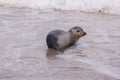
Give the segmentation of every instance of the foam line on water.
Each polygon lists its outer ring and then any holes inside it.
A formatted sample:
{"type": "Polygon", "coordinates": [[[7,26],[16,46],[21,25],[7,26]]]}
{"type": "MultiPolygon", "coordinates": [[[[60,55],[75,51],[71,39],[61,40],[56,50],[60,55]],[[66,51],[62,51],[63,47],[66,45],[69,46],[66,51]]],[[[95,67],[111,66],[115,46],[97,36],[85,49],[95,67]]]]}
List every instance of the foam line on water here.
{"type": "Polygon", "coordinates": [[[120,0],[0,0],[0,5],[10,7],[27,8],[38,9],[47,10],[51,9],[54,10],[58,9],[59,10],[74,10],[78,11],[93,12],[101,12],[111,14],[120,14],[120,0]]]}
{"type": "Polygon", "coordinates": [[[74,61],[80,62],[90,65],[90,69],[91,68],[94,70],[109,76],[113,77],[117,79],[120,79],[120,72],[118,72],[118,70],[113,67],[109,65],[105,65],[104,63],[94,59],[92,59],[88,57],[84,57],[80,58],[81,57],[76,57],[76,55],[63,55],[65,56],[61,56],[66,59],[70,59],[74,61]]]}
{"type": "Polygon", "coordinates": [[[74,59],[75,61],[79,61],[90,65],[94,68],[93,69],[97,71],[105,74],[109,76],[111,76],[115,78],[120,79],[120,76],[116,69],[108,65],[103,64],[103,63],[93,59],[82,59],[84,60],[80,59],[74,59]]]}

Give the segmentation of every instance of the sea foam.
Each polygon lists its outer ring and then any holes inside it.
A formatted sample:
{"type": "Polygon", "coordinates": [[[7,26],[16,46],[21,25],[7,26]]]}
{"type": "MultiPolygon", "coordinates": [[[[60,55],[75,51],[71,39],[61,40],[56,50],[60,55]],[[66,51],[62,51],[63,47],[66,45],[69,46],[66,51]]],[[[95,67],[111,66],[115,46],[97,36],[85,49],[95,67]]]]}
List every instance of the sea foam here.
{"type": "Polygon", "coordinates": [[[10,7],[25,8],[39,9],[42,10],[71,10],[78,11],[93,12],[101,12],[111,14],[120,14],[120,0],[0,0],[0,5],[6,7],[10,7]]]}

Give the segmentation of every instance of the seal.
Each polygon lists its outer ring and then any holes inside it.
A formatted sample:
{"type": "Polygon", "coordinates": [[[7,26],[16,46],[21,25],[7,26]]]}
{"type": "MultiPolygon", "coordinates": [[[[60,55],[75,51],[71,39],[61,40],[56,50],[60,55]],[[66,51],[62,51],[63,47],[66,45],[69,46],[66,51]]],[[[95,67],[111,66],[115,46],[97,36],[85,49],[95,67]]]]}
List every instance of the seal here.
{"type": "Polygon", "coordinates": [[[64,49],[70,46],[73,46],[79,39],[80,38],[86,35],[86,33],[81,27],[77,26],[73,27],[67,32],[60,30],[54,30],[48,33],[47,38],[46,36],[46,41],[48,48],[49,48],[62,52],[64,51],[64,49]]]}

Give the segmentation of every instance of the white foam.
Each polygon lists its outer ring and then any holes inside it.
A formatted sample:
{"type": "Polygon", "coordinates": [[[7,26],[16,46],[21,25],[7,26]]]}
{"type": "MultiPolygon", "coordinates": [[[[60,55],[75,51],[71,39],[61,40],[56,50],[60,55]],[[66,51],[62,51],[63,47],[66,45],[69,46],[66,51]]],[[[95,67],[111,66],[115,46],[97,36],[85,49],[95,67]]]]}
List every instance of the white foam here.
{"type": "Polygon", "coordinates": [[[65,59],[69,59],[75,61],[84,63],[89,65],[89,69],[90,68],[96,71],[104,74],[112,77],[118,79],[120,79],[120,70],[119,72],[116,68],[109,65],[105,65],[104,62],[97,60],[93,58],[85,57],[81,57],[81,59],[78,55],[78,57],[75,55],[69,55],[65,54],[63,55],[59,55],[59,57],[61,57],[65,59]]]}
{"type": "Polygon", "coordinates": [[[117,72],[119,71],[115,68],[108,65],[106,65],[103,63],[99,61],[92,59],[87,58],[85,59],[74,59],[75,61],[79,61],[90,65],[92,68],[93,69],[99,72],[107,75],[113,77],[117,79],[120,79],[120,72],[117,72]]]}
{"type": "Polygon", "coordinates": [[[111,14],[120,14],[120,0],[0,0],[0,5],[9,7],[13,7],[24,8],[22,7],[35,9],[50,10],[56,9],[65,10],[74,10],[79,11],[94,12],[99,12],[97,11],[111,14]]]}

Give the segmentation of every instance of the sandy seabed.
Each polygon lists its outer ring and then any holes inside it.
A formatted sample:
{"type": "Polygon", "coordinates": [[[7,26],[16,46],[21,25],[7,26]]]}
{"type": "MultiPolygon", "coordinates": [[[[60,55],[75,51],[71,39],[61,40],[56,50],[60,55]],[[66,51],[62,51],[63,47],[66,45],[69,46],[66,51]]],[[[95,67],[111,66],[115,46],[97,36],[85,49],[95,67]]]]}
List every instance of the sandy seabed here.
{"type": "Polygon", "coordinates": [[[0,8],[0,80],[120,80],[120,16],[102,14],[100,13],[85,13],[70,11],[46,11],[48,12],[43,11],[31,10],[27,9],[5,8],[0,8]],[[69,48],[65,50],[64,54],[60,55],[48,55],[49,51],[47,49],[46,40],[46,36],[48,32],[55,29],[59,29],[67,31],[72,27],[77,25],[80,26],[87,32],[87,36],[84,37],[80,39],[76,45],[69,48]]]}

